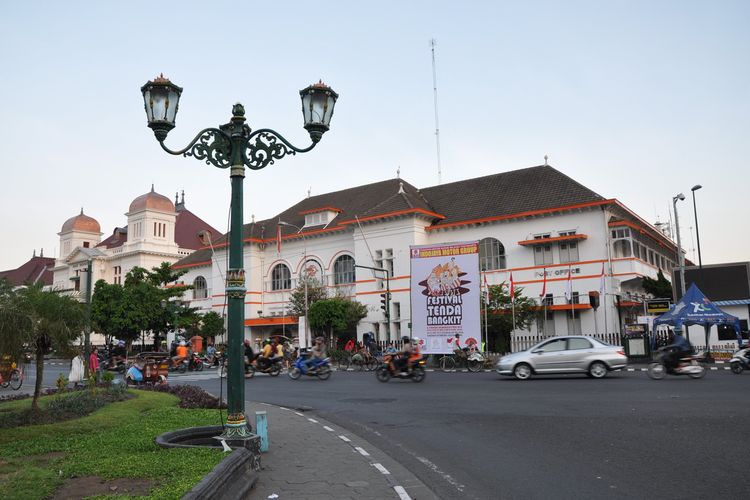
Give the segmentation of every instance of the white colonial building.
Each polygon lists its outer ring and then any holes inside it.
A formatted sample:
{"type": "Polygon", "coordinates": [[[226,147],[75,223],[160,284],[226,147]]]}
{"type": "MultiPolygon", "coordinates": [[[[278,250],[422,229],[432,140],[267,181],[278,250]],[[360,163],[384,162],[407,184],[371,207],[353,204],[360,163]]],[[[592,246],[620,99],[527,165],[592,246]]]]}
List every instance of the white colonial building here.
{"type": "Polygon", "coordinates": [[[151,191],[134,199],[126,212],[127,224],[123,227],[115,227],[111,235],[103,240],[99,222],[83,212],[65,221],[60,229],[60,251],[54,264],[52,285],[54,289],[68,291],[75,295],[85,294],[88,262],[92,262],[92,284],[101,279],[109,283],[122,284],[127,273],[136,266],[148,269],[160,266],[162,262],[174,263],[206,245],[212,236],[217,238],[220,233],[187,209],[184,202],[184,192],[180,203],[175,196],[175,203],[168,198],[154,191],[152,185],[151,191]]]}
{"type": "MultiPolygon", "coordinates": [[[[391,270],[389,287],[392,294],[389,331],[392,340],[410,332],[410,246],[480,240],[480,267],[490,285],[508,281],[512,271],[515,285],[523,288],[523,295],[538,299],[546,276],[545,319],[532,328],[531,335],[542,329],[547,334],[617,332],[643,311],[642,277],[656,277],[660,268],[668,278],[677,260],[676,246],[670,238],[615,199],[602,197],[554,168],[545,165],[419,189],[398,178],[305,198],[274,217],[244,226],[244,265],[247,277],[246,314],[246,336],[256,339],[275,333],[297,336],[298,318],[288,315],[290,294],[297,285],[304,269],[313,270],[330,290],[366,304],[370,312],[358,327],[358,337],[371,330],[385,341],[386,324],[379,297],[385,288],[383,276],[368,269],[354,268],[355,264],[391,270]],[[597,310],[589,302],[589,291],[599,291],[602,272],[605,276],[605,293],[597,310]],[[277,222],[283,220],[281,250],[277,252],[277,222]],[[570,301],[564,296],[570,272],[573,295],[570,301]]],[[[221,313],[225,312],[224,280],[227,258],[227,236],[177,262],[175,267],[187,270],[184,281],[197,287],[188,293],[192,306],[221,313]]]]}

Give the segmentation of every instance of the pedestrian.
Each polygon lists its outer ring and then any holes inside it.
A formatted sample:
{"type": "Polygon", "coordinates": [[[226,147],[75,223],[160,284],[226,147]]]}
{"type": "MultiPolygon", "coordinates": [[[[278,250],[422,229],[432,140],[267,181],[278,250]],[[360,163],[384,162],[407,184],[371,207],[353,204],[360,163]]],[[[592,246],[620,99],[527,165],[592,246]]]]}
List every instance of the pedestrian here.
{"type": "Polygon", "coordinates": [[[99,363],[98,355],[98,351],[97,347],[93,347],[91,353],[89,357],[89,373],[95,377],[95,383],[98,385],[101,381],[101,373],[99,363]]]}
{"type": "Polygon", "coordinates": [[[77,353],[75,357],[71,360],[71,369],[69,374],[68,381],[73,383],[75,389],[83,381],[84,377],[84,362],[83,357],[81,353],[77,353]]]}

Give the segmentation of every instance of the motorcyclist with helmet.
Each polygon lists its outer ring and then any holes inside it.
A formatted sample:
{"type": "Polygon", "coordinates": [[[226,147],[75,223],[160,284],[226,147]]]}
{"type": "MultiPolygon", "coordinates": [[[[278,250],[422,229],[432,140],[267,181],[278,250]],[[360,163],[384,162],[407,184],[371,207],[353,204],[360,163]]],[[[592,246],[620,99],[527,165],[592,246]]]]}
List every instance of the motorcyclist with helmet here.
{"type": "Polygon", "coordinates": [[[188,358],[188,348],[185,341],[180,341],[178,346],[176,348],[176,355],[172,359],[172,365],[175,366],[179,365],[179,363],[188,358]]]}
{"type": "Polygon", "coordinates": [[[254,361],[255,355],[253,350],[249,339],[244,339],[244,362],[246,369],[254,361]]]}
{"type": "Polygon", "coordinates": [[[309,358],[305,362],[308,370],[312,369],[315,363],[326,358],[325,339],[319,336],[315,339],[315,343],[311,349],[309,358]]]}
{"type": "Polygon", "coordinates": [[[693,348],[688,339],[679,332],[675,332],[674,338],[672,344],[669,345],[664,349],[669,353],[664,357],[666,365],[669,370],[675,370],[677,369],[682,358],[692,356],[693,352],[693,348]]]}
{"type": "Polygon", "coordinates": [[[412,355],[414,351],[414,348],[411,341],[411,338],[407,336],[403,336],[402,339],[403,345],[401,350],[397,352],[394,358],[393,363],[395,368],[403,375],[408,375],[408,366],[409,360],[412,355]]]}

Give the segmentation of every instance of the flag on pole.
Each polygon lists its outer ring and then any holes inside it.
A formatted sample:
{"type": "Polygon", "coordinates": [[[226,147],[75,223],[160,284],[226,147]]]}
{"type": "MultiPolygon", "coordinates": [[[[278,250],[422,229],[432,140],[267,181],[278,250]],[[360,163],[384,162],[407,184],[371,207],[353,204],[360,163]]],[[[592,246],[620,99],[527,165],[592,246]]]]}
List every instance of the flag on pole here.
{"type": "Polygon", "coordinates": [[[571,301],[572,299],[572,271],[570,265],[569,267],[568,278],[566,283],[565,296],[566,300],[571,301]]]}
{"type": "Polygon", "coordinates": [[[543,286],[540,294],[540,298],[543,299],[546,297],[546,287],[547,283],[546,276],[546,266],[543,270],[543,286]]]}
{"type": "Polygon", "coordinates": [[[281,249],[281,225],[277,225],[277,255],[280,255],[281,249]]]}
{"type": "Polygon", "coordinates": [[[510,271],[510,279],[509,292],[511,300],[514,301],[514,297],[515,289],[512,271],[510,271]]]}
{"type": "Polygon", "coordinates": [[[486,277],[486,272],[483,276],[485,292],[485,305],[489,305],[490,299],[490,292],[486,277]]]}
{"type": "Polygon", "coordinates": [[[605,267],[603,262],[602,265],[602,269],[600,277],[600,283],[599,292],[602,297],[605,293],[606,284],[605,277],[605,267]]]}

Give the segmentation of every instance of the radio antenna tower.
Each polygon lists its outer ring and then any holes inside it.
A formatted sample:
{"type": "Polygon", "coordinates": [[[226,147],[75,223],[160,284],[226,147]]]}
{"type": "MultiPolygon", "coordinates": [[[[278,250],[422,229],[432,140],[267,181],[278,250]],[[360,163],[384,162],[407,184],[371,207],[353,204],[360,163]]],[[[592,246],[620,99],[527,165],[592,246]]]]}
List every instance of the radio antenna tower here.
{"type": "Polygon", "coordinates": [[[440,150],[439,129],[438,106],[437,86],[435,54],[436,40],[431,38],[430,43],[432,59],[433,86],[434,96],[435,129],[436,146],[437,156],[438,180],[438,184],[442,183],[441,159],[440,150]]]}

